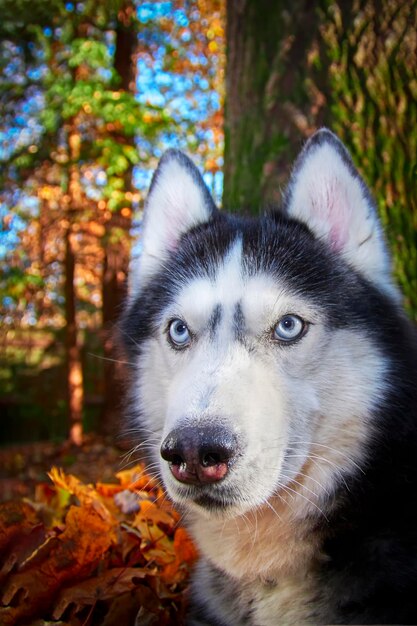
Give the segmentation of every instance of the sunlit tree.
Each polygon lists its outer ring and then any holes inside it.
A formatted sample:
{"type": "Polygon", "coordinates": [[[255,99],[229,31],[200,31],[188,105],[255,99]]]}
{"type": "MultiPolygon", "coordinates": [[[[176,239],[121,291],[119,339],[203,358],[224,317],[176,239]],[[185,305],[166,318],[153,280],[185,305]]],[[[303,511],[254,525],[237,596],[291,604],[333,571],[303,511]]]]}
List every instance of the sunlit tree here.
{"type": "Polygon", "coordinates": [[[189,150],[209,174],[208,183],[219,190],[222,153],[222,95],[220,89],[224,62],[223,7],[221,2],[152,2],[112,1],[50,4],[37,0],[33,4],[35,24],[24,0],[14,6],[6,0],[2,2],[3,77],[0,83],[0,100],[4,114],[0,130],[4,141],[0,156],[3,163],[1,208],[5,229],[2,252],[8,267],[1,274],[2,308],[7,323],[64,327],[66,336],[68,407],[71,440],[81,441],[84,386],[82,360],[83,338],[100,329],[104,360],[102,432],[113,432],[120,411],[122,394],[118,380],[123,377],[114,349],[114,327],[125,297],[133,227],[139,223],[144,191],[148,185],[150,174],[165,146],[173,145],[189,150]]]}

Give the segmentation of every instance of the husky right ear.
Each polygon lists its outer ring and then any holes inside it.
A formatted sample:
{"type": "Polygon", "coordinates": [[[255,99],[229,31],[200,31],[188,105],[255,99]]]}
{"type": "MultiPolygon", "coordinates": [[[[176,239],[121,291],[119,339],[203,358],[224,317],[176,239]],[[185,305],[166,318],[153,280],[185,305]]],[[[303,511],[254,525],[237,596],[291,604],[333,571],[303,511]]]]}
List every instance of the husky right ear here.
{"type": "Polygon", "coordinates": [[[345,258],[347,262],[384,290],[397,297],[397,292],[391,280],[391,262],[386,247],[383,233],[377,214],[376,206],[366,185],[356,169],[347,150],[339,139],[330,131],[324,128],[315,133],[307,142],[295,164],[290,182],[284,198],[284,207],[288,215],[306,223],[312,232],[345,258]]]}
{"type": "Polygon", "coordinates": [[[137,270],[134,269],[133,291],[137,291],[140,284],[144,284],[155,272],[159,270],[170,253],[177,248],[181,236],[193,227],[199,224],[206,223],[217,209],[200,173],[191,160],[178,150],[170,149],[163,155],[153,176],[148,196],[145,205],[142,241],[142,249],[137,270]]]}

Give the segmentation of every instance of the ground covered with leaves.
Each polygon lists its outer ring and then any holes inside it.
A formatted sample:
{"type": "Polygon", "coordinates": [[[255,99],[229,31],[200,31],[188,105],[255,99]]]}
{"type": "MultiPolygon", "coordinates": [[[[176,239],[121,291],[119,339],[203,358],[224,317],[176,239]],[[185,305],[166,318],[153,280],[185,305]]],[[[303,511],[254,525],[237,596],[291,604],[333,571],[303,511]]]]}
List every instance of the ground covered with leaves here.
{"type": "Polygon", "coordinates": [[[121,458],[120,451],[108,447],[102,442],[93,440],[77,451],[45,444],[47,448],[13,449],[0,452],[0,497],[0,624],[6,626],[22,625],[27,626],[126,626],[182,624],[186,602],[185,595],[190,569],[196,558],[195,549],[159,484],[147,474],[143,464],[119,471],[121,458]],[[62,463],[52,463],[47,476],[43,468],[51,460],[62,463]]]}

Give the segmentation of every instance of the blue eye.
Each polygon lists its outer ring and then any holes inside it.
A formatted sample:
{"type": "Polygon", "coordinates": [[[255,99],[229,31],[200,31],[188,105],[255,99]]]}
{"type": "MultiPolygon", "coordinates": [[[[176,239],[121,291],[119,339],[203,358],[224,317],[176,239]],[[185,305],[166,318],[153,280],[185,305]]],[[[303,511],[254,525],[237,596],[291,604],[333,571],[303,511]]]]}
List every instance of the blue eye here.
{"type": "Polygon", "coordinates": [[[170,324],[169,329],[169,334],[170,338],[175,345],[179,347],[184,347],[189,344],[191,339],[189,330],[186,324],[182,320],[178,319],[174,319],[170,324]]]}
{"type": "Polygon", "coordinates": [[[285,342],[290,342],[295,340],[300,337],[303,333],[306,326],[305,322],[299,317],[295,315],[288,314],[281,318],[277,324],[274,329],[274,338],[280,341],[285,342]]]}

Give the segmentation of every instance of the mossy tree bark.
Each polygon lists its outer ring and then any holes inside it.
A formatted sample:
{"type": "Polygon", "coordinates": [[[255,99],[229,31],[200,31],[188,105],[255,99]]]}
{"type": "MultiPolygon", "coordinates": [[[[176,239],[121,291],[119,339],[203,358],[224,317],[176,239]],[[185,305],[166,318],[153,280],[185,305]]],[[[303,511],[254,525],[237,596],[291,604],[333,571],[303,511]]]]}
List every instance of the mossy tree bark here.
{"type": "Polygon", "coordinates": [[[417,319],[417,135],[416,131],[417,111],[417,0],[321,0],[314,2],[299,0],[289,3],[282,0],[227,0],[227,46],[224,183],[223,206],[230,210],[256,213],[269,204],[277,204],[289,173],[289,169],[305,138],[324,123],[333,129],[347,145],[357,166],[375,195],[394,258],[395,274],[405,294],[405,303],[410,313],[417,319]]]}
{"type": "Polygon", "coordinates": [[[301,143],[302,137],[322,121],[323,108],[319,93],[313,92],[306,71],[314,62],[314,53],[317,48],[318,21],[317,4],[304,0],[296,0],[291,3],[280,0],[227,0],[227,51],[225,133],[224,206],[230,210],[241,210],[255,214],[264,205],[278,200],[280,186],[287,176],[289,164],[301,143]]]}

